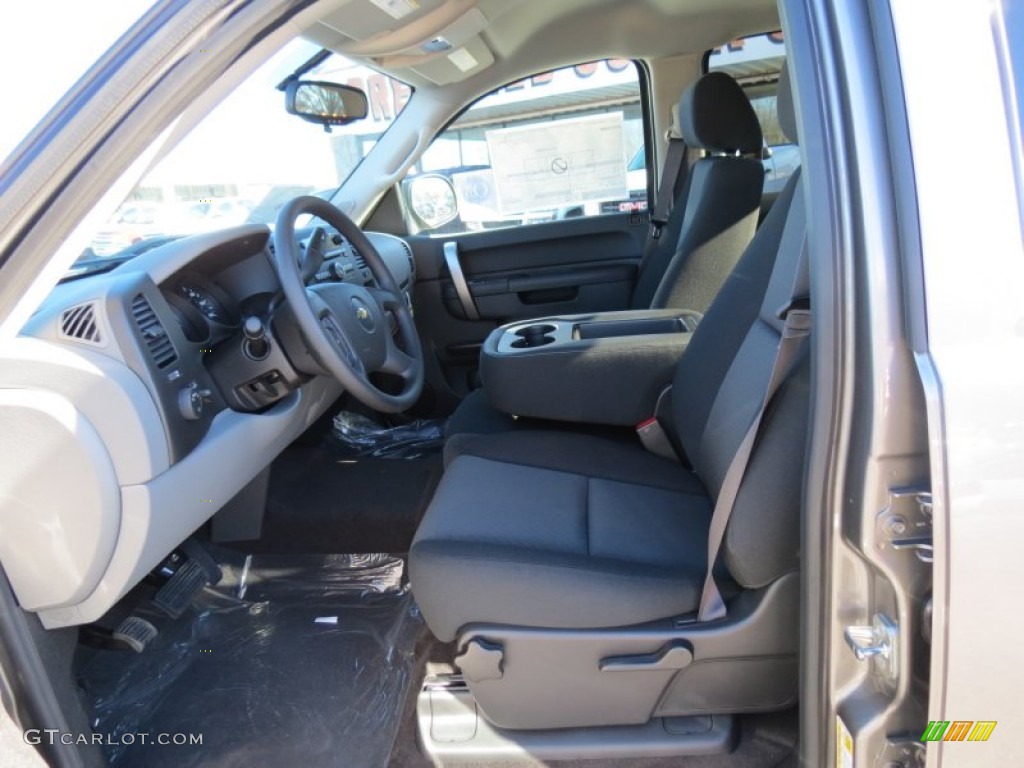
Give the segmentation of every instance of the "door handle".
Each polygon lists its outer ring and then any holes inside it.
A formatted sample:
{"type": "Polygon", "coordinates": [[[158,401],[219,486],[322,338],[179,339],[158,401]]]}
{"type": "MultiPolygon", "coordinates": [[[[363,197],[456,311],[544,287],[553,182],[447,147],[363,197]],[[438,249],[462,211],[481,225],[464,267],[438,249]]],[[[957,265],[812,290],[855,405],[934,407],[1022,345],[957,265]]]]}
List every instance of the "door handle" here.
{"type": "Polygon", "coordinates": [[[458,245],[454,240],[443,243],[443,251],[445,260],[459,299],[467,318],[471,320],[479,320],[480,316],[474,302],[458,256],[458,245]]]}

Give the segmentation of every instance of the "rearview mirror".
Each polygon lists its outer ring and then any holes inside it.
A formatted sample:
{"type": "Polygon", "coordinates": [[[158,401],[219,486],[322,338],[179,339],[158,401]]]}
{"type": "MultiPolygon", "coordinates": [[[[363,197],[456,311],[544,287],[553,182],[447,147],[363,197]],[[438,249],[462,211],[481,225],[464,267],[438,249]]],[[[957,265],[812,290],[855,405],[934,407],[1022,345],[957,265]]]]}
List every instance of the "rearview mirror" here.
{"type": "Polygon", "coordinates": [[[368,104],[366,94],[359,89],[351,86],[327,82],[307,81],[296,80],[288,84],[285,90],[286,102],[286,111],[308,121],[324,126],[327,131],[332,126],[341,126],[365,118],[368,113],[368,104]]]}

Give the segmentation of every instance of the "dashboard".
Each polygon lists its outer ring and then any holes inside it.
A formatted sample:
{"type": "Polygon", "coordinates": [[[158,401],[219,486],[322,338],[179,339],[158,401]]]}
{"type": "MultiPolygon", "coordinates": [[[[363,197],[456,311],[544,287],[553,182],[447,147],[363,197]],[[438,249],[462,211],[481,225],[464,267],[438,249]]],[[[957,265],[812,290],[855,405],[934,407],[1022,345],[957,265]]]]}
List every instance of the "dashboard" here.
{"type": "MultiPolygon", "coordinates": [[[[0,400],[5,417],[24,421],[23,455],[58,457],[60,467],[26,459],[23,505],[32,507],[37,519],[0,542],[9,577],[22,607],[37,612],[47,628],[95,621],[189,535],[253,481],[289,443],[318,418],[343,393],[340,385],[319,366],[300,334],[273,267],[273,243],[267,226],[248,225],[171,242],[145,253],[111,271],[58,285],[18,337],[1,347],[0,390],[25,394],[0,400]],[[58,468],[64,481],[55,483],[50,475],[58,468]]],[[[365,259],[339,233],[329,230],[306,282],[345,282],[369,286],[375,281],[365,259]]],[[[411,251],[403,239],[378,233],[366,233],[402,291],[408,296],[416,277],[411,251]]]]}

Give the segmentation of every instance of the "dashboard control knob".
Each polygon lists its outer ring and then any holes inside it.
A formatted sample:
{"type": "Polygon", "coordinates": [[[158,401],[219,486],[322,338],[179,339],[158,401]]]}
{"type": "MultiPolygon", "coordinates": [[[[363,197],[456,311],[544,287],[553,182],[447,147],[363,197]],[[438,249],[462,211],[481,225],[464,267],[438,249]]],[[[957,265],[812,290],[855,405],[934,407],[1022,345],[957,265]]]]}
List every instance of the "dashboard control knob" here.
{"type": "Polygon", "coordinates": [[[179,410],[183,418],[190,421],[198,420],[202,417],[203,411],[204,403],[212,399],[212,393],[208,390],[201,390],[195,382],[191,382],[189,385],[178,391],[178,404],[179,410]]]}

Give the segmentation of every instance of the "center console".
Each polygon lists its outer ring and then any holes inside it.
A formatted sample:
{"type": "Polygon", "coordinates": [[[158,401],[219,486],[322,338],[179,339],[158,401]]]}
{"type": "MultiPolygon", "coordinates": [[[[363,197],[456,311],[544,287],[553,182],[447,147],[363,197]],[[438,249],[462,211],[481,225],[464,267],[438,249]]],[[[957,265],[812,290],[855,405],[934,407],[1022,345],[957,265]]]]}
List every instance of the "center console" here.
{"type": "Polygon", "coordinates": [[[482,346],[481,373],[490,402],[501,411],[520,416],[609,425],[635,425],[653,415],[660,392],[670,383],[676,365],[701,317],[698,312],[671,309],[626,311],[540,318],[506,325],[494,330],[482,346]]]}

